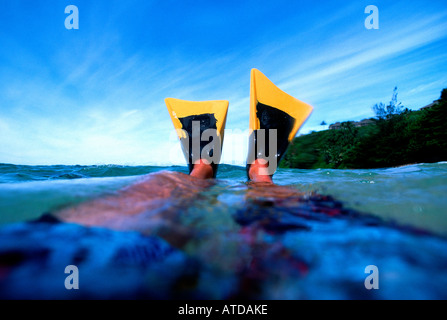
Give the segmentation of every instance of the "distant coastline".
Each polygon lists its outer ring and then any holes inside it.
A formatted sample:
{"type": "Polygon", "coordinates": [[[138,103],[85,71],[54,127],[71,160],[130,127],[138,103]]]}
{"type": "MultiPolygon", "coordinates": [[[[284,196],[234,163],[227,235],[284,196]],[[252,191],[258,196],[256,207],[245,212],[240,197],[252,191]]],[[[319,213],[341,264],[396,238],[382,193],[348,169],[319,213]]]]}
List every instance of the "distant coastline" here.
{"type": "Polygon", "coordinates": [[[364,169],[394,167],[420,163],[433,163],[447,160],[447,131],[445,127],[447,123],[447,89],[442,89],[441,98],[415,112],[404,108],[396,112],[397,101],[391,101],[390,105],[378,104],[381,113],[376,114],[375,118],[365,119],[359,122],[349,121],[332,124],[328,130],[315,132],[295,138],[281,162],[279,167],[288,168],[315,169],[320,168],[343,169],[364,169]],[[390,110],[394,111],[387,114],[384,110],[390,110]]]}

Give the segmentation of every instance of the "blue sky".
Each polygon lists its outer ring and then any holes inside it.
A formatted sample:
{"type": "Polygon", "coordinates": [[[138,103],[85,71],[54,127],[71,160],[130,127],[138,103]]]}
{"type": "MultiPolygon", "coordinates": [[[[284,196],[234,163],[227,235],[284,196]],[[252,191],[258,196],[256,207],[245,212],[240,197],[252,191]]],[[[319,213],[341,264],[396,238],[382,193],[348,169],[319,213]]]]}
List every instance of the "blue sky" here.
{"type": "Polygon", "coordinates": [[[222,162],[243,165],[246,155],[250,78],[251,68],[258,68],[283,90],[314,107],[314,112],[298,134],[325,129],[320,123],[362,119],[374,116],[371,107],[377,102],[389,102],[394,86],[398,87],[398,97],[405,107],[418,109],[438,98],[441,90],[447,86],[447,5],[446,1],[240,1],[142,1],[18,0],[0,0],[0,163],[33,164],[185,164],[163,98],[171,97],[195,101],[221,99],[230,101],[222,162]],[[366,5],[375,4],[379,10],[379,30],[367,30],[364,26],[366,5]],[[67,30],[64,25],[67,5],[76,5],[79,10],[79,30],[67,30]]]}

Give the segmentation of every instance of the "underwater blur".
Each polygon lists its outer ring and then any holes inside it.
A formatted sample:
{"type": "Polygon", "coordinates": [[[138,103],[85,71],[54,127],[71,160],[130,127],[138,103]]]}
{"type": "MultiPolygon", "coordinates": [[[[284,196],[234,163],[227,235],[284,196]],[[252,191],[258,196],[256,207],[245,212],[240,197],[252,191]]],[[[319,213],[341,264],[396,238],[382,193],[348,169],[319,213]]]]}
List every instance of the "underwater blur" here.
{"type": "MultiPolygon", "coordinates": [[[[66,216],[67,208],[87,207],[99,199],[109,199],[147,176],[162,175],[168,184],[184,178],[187,167],[113,166],[34,166],[0,165],[0,297],[4,299],[109,299],[113,298],[190,299],[443,299],[447,299],[447,198],[447,162],[370,170],[319,170],[279,169],[274,178],[275,186],[258,186],[246,183],[245,168],[221,164],[215,183],[208,185],[199,184],[175,188],[170,195],[156,200],[156,205],[139,201],[143,208],[138,214],[116,216],[102,223],[101,217],[83,216],[78,209],[66,216]],[[64,271],[69,264],[79,268],[79,290],[67,290],[64,284],[67,277],[64,271]],[[373,280],[379,289],[367,289],[370,277],[368,266],[377,266],[378,277],[373,280]]],[[[136,202],[120,204],[125,208],[136,202]]]]}

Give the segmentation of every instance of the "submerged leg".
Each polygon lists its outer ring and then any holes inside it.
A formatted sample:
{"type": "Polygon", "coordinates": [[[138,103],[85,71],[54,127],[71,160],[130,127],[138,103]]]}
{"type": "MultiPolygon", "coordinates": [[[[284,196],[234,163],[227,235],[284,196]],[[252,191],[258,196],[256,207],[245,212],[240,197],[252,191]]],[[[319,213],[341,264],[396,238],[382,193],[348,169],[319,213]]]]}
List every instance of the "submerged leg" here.
{"type": "MultiPolygon", "coordinates": [[[[198,179],[182,173],[163,171],[142,176],[138,181],[122,189],[79,204],[66,207],[52,213],[55,217],[65,222],[81,224],[87,226],[98,226],[123,231],[137,231],[144,234],[158,235],[174,245],[182,246],[191,235],[189,229],[180,223],[181,218],[200,193],[213,185],[213,180],[198,179]]],[[[206,167],[197,166],[202,169],[206,167]]]]}

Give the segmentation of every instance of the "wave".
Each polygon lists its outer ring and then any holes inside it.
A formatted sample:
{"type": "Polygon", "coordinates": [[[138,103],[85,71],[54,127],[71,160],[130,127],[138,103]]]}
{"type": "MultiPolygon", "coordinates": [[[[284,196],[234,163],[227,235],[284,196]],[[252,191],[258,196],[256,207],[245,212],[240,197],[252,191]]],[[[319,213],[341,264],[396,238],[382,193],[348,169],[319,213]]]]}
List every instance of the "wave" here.
{"type": "MultiPolygon", "coordinates": [[[[133,176],[143,175],[163,170],[175,171],[179,172],[188,173],[188,168],[185,166],[162,166],[144,165],[136,166],[107,164],[109,165],[28,165],[0,164],[0,183],[11,183],[32,181],[53,180],[68,180],[90,178],[133,176]]],[[[354,170],[355,172],[362,172],[366,170],[370,173],[375,173],[379,172],[387,174],[406,173],[429,170],[433,170],[440,169],[446,165],[447,161],[435,163],[425,163],[409,164],[397,167],[373,169],[368,169],[354,170]]],[[[246,176],[245,167],[227,164],[220,164],[218,175],[229,179],[244,177],[246,176]]],[[[331,169],[317,169],[313,170],[293,169],[279,169],[276,175],[294,175],[294,173],[313,172],[321,172],[319,171],[338,173],[351,173],[353,170],[331,169]]]]}
{"type": "Polygon", "coordinates": [[[8,183],[32,181],[53,180],[66,180],[88,178],[110,177],[133,176],[142,175],[162,170],[186,171],[186,167],[173,166],[171,167],[149,166],[136,166],[114,165],[94,165],[90,166],[74,165],[40,165],[34,166],[26,165],[0,164],[0,183],[8,183]]]}

